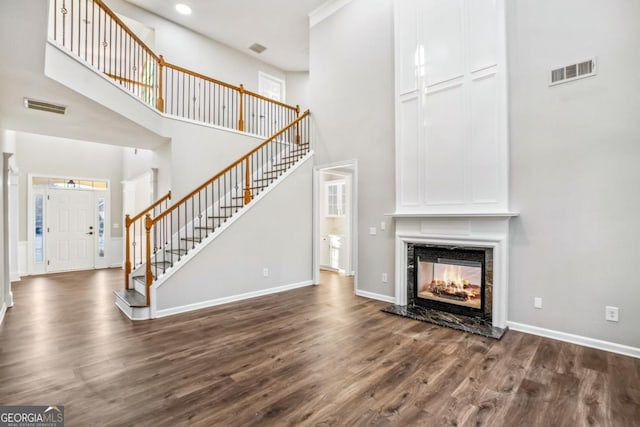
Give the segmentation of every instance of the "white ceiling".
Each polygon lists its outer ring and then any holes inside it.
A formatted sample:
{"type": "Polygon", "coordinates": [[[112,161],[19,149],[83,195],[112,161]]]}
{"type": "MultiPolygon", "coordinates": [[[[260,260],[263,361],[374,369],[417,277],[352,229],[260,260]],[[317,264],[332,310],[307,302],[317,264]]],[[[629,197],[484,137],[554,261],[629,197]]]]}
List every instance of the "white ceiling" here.
{"type": "Polygon", "coordinates": [[[285,71],[308,71],[309,23],[309,14],[328,0],[151,0],[125,0],[133,4],[254,57],[285,71]],[[180,2],[189,5],[193,11],[190,16],[180,15],[175,10],[175,4],[180,2]],[[268,48],[263,53],[257,54],[247,48],[254,43],[258,43],[268,48]]]}

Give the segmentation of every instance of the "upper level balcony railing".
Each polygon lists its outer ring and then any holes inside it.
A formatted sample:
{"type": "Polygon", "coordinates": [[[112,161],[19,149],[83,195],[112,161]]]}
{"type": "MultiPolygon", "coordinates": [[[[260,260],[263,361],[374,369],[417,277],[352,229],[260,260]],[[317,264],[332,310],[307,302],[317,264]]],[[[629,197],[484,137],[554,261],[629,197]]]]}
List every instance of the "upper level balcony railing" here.
{"type": "Polygon", "coordinates": [[[242,84],[238,86],[232,85],[170,63],[150,48],[101,0],[50,0],[49,27],[49,38],[63,48],[87,64],[110,78],[151,107],[168,115],[252,133],[266,138],[274,134],[299,116],[300,109],[265,97],[245,89],[242,84]]]}

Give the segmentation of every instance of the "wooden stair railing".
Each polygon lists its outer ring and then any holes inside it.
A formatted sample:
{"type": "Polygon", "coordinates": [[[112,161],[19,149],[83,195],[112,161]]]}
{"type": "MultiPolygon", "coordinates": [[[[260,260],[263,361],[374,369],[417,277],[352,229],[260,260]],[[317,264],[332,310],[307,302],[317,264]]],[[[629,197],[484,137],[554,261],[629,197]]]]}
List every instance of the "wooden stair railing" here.
{"type": "Polygon", "coordinates": [[[299,117],[255,148],[166,209],[158,215],[145,214],[146,260],[145,280],[147,304],[150,304],[150,288],[154,280],[177,262],[222,225],[236,212],[251,202],[256,196],[309,152],[309,118],[310,114],[308,110],[299,117]]]}
{"type": "Polygon", "coordinates": [[[132,217],[129,214],[125,215],[125,289],[129,289],[130,277],[131,271],[143,263],[146,258],[145,251],[147,247],[143,247],[143,241],[146,245],[145,224],[144,220],[147,215],[151,215],[156,216],[168,208],[171,197],[171,191],[145,209],[136,215],[132,217]]]}
{"type": "Polygon", "coordinates": [[[49,0],[51,4],[49,22],[49,35],[52,40],[74,55],[110,78],[150,106],[163,113],[182,118],[251,133],[267,138],[299,116],[300,109],[265,97],[245,89],[243,85],[235,86],[167,62],[163,56],[155,53],[101,0],[49,0]]]}

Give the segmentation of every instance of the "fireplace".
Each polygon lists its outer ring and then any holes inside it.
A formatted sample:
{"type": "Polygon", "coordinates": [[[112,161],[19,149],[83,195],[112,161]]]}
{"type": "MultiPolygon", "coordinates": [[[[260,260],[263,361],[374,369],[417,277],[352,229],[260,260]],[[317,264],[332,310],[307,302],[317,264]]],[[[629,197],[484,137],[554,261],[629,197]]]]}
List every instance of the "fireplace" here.
{"type": "Polygon", "coordinates": [[[484,317],[490,313],[485,312],[486,306],[486,254],[484,249],[461,248],[455,247],[437,247],[424,245],[414,247],[413,271],[415,283],[414,290],[414,303],[423,307],[470,316],[479,316],[484,317]]]}
{"type": "Polygon", "coordinates": [[[405,245],[405,280],[406,304],[399,305],[395,304],[382,310],[387,312],[498,339],[504,334],[505,329],[494,324],[493,302],[494,280],[494,247],[468,245],[427,243],[407,241],[405,245]]]}
{"type": "Polygon", "coordinates": [[[420,306],[428,309],[478,318],[491,321],[492,313],[493,267],[493,249],[483,247],[440,245],[409,243],[407,247],[407,299],[408,305],[420,306]]]}

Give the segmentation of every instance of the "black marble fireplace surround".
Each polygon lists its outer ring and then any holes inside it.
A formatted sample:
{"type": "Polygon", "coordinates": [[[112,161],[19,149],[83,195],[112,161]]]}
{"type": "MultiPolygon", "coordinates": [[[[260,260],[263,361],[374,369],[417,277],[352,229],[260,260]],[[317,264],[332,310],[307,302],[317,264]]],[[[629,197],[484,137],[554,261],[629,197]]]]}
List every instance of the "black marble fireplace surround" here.
{"type": "Polygon", "coordinates": [[[457,247],[442,245],[433,245],[417,243],[407,243],[407,270],[406,274],[407,292],[407,306],[393,305],[382,310],[383,311],[417,320],[423,321],[488,337],[500,339],[507,330],[492,326],[493,254],[493,249],[489,248],[465,247],[457,247]],[[456,304],[448,304],[441,302],[426,300],[417,296],[418,277],[416,264],[418,257],[422,260],[435,260],[439,258],[447,258],[473,262],[476,265],[482,265],[481,304],[479,308],[466,308],[456,304]]]}

